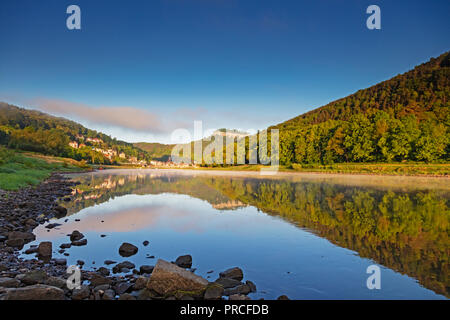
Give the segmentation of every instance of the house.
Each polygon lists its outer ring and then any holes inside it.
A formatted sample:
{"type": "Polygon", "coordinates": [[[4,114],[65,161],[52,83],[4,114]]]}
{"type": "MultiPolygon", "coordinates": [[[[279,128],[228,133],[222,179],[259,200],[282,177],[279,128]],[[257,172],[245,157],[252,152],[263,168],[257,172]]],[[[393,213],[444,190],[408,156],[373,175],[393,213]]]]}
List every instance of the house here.
{"type": "Polygon", "coordinates": [[[126,156],[124,152],[121,152],[119,155],[120,158],[122,159],[126,159],[126,156]]]}
{"type": "Polygon", "coordinates": [[[69,141],[69,146],[70,146],[75,149],[77,149],[79,147],[77,142],[75,141],[71,141],[70,143],[69,141]]]}
{"type": "Polygon", "coordinates": [[[103,142],[104,141],[98,138],[92,138],[88,137],[87,139],[86,137],[86,142],[90,142],[96,144],[102,144],[103,142]]]}

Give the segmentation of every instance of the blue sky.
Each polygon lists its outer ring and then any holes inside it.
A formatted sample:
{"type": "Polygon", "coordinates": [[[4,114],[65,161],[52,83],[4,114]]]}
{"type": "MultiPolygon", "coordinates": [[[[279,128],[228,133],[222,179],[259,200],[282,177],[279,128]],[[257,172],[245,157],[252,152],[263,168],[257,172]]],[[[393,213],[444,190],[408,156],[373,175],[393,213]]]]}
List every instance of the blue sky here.
{"type": "Polygon", "coordinates": [[[152,141],[169,142],[170,131],[178,127],[193,129],[193,120],[203,120],[203,128],[261,129],[283,121],[406,71],[450,49],[449,1],[405,1],[319,0],[313,1],[217,0],[87,1],[83,0],[57,1],[3,0],[0,4],[0,100],[30,108],[38,108],[53,114],[62,115],[127,141],[152,141]],[[76,3],[81,9],[81,30],[67,30],[66,25],[66,7],[76,3]],[[366,7],[376,3],[381,9],[381,30],[367,30],[366,25],[366,7]]]}

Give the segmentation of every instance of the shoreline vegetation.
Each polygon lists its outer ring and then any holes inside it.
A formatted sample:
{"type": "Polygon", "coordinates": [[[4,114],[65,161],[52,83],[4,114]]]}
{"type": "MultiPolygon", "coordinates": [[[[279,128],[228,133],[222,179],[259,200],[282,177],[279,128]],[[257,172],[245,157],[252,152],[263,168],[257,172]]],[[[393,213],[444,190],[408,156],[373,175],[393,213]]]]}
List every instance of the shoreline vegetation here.
{"type": "MultiPolygon", "coordinates": [[[[37,185],[49,177],[53,173],[74,173],[106,169],[142,169],[140,166],[134,166],[88,165],[84,162],[66,158],[43,155],[38,153],[24,152],[0,147],[0,189],[8,191],[14,191],[29,186],[37,185]]],[[[284,173],[338,174],[347,175],[402,176],[450,178],[450,163],[415,163],[344,163],[325,165],[301,165],[279,166],[278,171],[284,173]]],[[[238,165],[236,166],[224,166],[175,168],[179,170],[208,171],[255,172],[259,171],[263,168],[269,168],[268,166],[258,165],[238,165]]],[[[165,170],[175,169],[171,167],[161,167],[155,166],[150,168],[165,170]]]]}

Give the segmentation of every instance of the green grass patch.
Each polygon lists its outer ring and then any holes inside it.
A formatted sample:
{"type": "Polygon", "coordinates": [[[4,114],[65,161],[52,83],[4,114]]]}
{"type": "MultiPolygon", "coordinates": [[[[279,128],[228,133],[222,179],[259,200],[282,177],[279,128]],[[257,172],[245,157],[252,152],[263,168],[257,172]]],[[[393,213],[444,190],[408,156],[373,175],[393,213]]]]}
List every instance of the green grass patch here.
{"type": "Polygon", "coordinates": [[[52,172],[73,172],[82,170],[81,167],[69,162],[60,159],[51,161],[23,155],[23,154],[1,147],[0,148],[0,189],[7,190],[17,190],[24,187],[38,184],[42,181],[50,176],[52,172]]]}

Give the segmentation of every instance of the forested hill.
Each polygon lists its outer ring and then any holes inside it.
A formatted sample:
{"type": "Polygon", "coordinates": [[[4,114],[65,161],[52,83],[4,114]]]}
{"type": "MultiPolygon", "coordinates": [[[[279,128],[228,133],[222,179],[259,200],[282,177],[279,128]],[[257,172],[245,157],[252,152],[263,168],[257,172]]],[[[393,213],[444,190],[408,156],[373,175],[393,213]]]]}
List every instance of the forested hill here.
{"type": "Polygon", "coordinates": [[[450,51],[440,56],[416,67],[412,70],[366,89],[360,90],[349,96],[335,101],[270,128],[280,129],[281,164],[297,163],[315,163],[389,161],[402,161],[406,160],[421,161],[449,160],[450,122],[450,51]]]}
{"type": "Polygon", "coordinates": [[[118,140],[107,135],[87,128],[78,123],[64,118],[52,116],[39,111],[20,108],[0,101],[0,144],[13,148],[22,150],[39,152],[52,155],[72,158],[98,164],[125,162],[132,160],[145,159],[149,158],[147,153],[134,146],[130,143],[118,140]]]}

